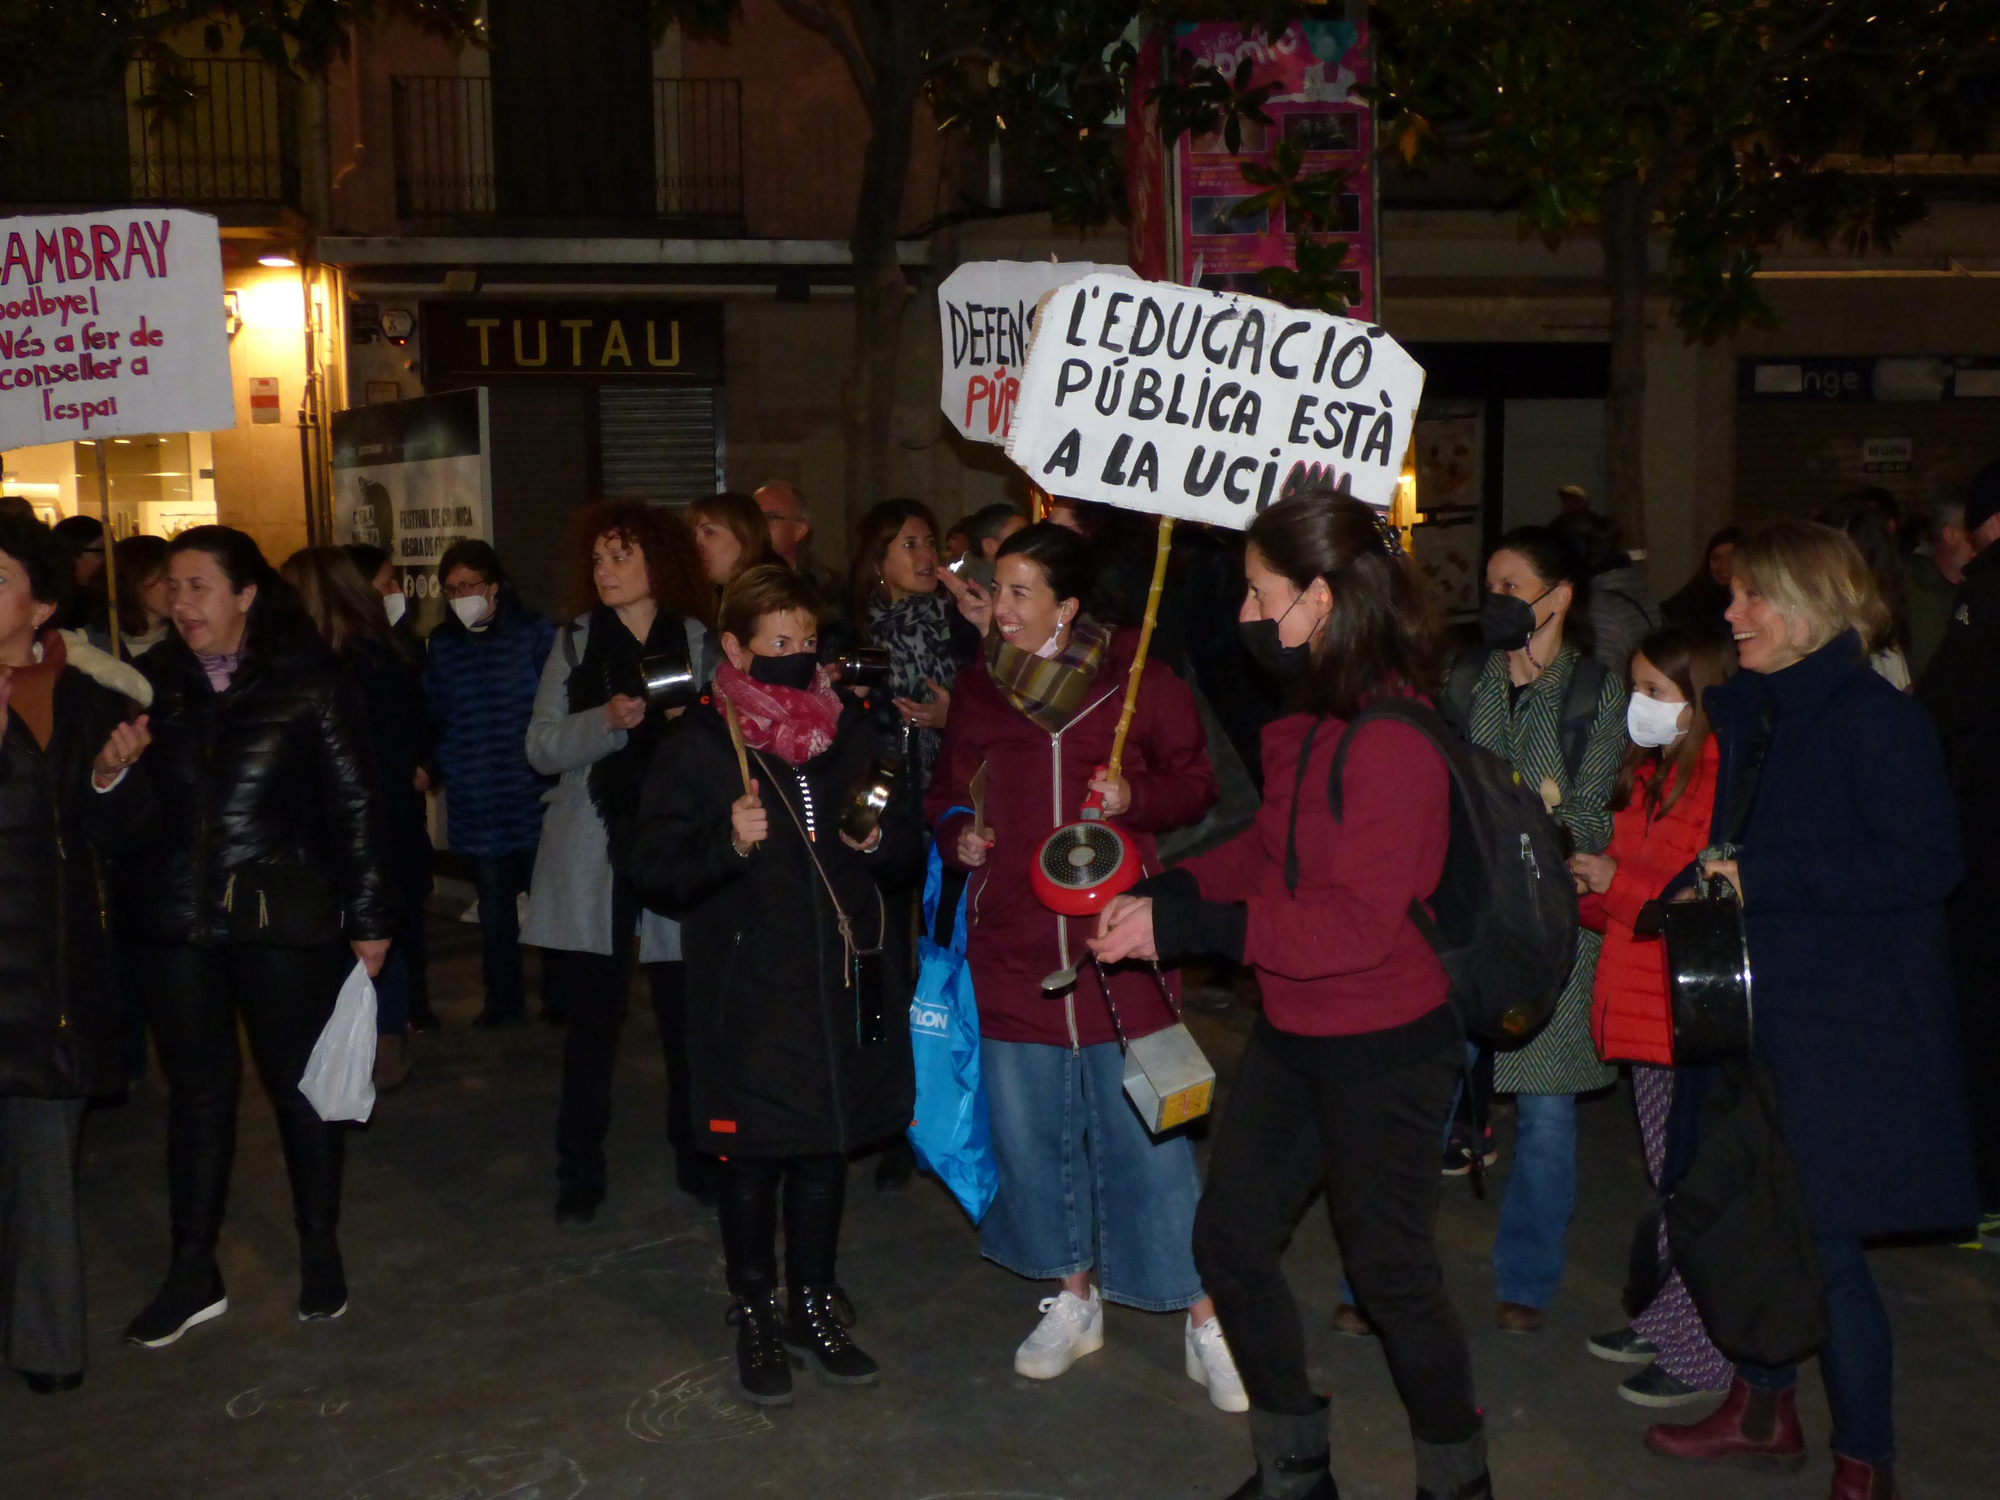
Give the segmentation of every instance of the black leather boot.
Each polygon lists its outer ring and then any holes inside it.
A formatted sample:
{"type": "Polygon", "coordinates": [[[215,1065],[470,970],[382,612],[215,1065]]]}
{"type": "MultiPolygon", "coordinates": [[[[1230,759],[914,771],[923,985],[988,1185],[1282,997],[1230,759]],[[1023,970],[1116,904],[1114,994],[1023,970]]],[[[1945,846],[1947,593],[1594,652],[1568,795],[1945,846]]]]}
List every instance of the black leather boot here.
{"type": "Polygon", "coordinates": [[[727,1312],[726,1321],[736,1327],[739,1380],[745,1399],[760,1406],[785,1406],[793,1401],[792,1374],[782,1334],[783,1318],[774,1290],[741,1297],[727,1312]]]}
{"type": "Polygon", "coordinates": [[[342,1258],[334,1231],[301,1232],[301,1289],[297,1316],[302,1323],[340,1318],[347,1309],[348,1297],[342,1258]]]}
{"type": "Polygon", "coordinates": [[[1482,1430],[1466,1441],[1452,1444],[1431,1444],[1419,1440],[1415,1442],[1417,1482],[1416,1500],[1493,1500],[1493,1491],[1488,1470],[1486,1440],[1482,1430]]]}
{"type": "Polygon", "coordinates": [[[1326,1403],[1322,1400],[1317,1411],[1309,1415],[1276,1414],[1251,1407],[1248,1420],[1258,1472],[1230,1495],[1229,1500],[1338,1500],[1337,1488],[1331,1474],[1326,1403]]]}
{"type": "Polygon", "coordinates": [[[871,1385],[879,1382],[879,1364],[854,1344],[841,1317],[838,1292],[832,1287],[793,1286],[790,1290],[790,1309],[784,1332],[784,1343],[802,1368],[808,1359],[815,1363],[822,1380],[841,1385],[871,1385]]]}
{"type": "Polygon", "coordinates": [[[176,1257],[163,1287],[150,1304],[127,1326],[127,1342],[146,1348],[161,1348],[176,1342],[191,1326],[219,1317],[227,1311],[228,1303],[223,1282],[211,1256],[176,1257]]]}

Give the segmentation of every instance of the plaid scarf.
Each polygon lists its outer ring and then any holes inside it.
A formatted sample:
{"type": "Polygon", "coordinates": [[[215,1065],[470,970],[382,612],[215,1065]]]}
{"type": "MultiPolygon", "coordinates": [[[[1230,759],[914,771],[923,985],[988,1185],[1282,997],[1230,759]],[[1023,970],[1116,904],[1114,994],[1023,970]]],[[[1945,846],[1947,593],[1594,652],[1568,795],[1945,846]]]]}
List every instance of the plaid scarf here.
{"type": "Polygon", "coordinates": [[[1004,642],[996,629],[990,637],[987,652],[988,674],[1004,698],[1015,708],[1050,734],[1060,733],[1082,707],[1098,673],[1112,633],[1087,616],[1079,615],[1071,627],[1069,642],[1053,658],[1043,659],[1004,642]]]}

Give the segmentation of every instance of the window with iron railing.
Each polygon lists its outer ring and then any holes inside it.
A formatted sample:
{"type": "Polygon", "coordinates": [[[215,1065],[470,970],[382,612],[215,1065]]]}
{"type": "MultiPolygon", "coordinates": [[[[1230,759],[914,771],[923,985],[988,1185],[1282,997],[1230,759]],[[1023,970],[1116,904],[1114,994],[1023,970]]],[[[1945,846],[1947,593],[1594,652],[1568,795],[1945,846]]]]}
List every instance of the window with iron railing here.
{"type": "MultiPolygon", "coordinates": [[[[492,81],[483,77],[408,75],[391,79],[397,210],[399,219],[474,221],[497,217],[504,196],[495,156],[492,81]]],[[[740,232],[743,209],[743,158],[740,79],[655,79],[653,89],[654,218],[680,222],[695,232],[740,232]]]]}
{"type": "Polygon", "coordinates": [[[11,122],[0,137],[0,202],[9,208],[134,203],[163,203],[268,213],[301,206],[301,139],[298,79],[267,62],[253,59],[188,59],[165,65],[146,60],[128,66],[123,86],[45,101],[11,122]]]}

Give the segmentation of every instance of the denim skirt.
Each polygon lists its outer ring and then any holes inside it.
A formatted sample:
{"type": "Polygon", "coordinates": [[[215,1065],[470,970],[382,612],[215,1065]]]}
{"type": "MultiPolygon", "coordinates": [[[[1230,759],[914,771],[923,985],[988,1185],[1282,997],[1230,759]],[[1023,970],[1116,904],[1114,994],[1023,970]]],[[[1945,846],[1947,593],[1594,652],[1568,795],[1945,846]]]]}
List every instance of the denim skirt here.
{"type": "Polygon", "coordinates": [[[1103,1298],[1151,1312],[1184,1310],[1203,1295],[1190,1244],[1200,1186],[1192,1145],[1181,1130],[1157,1139],[1150,1135],[1122,1090],[1123,1057],[1116,1042],[1089,1046],[1076,1053],[1064,1046],[982,1040],[981,1052],[999,1180],[997,1197],[980,1227],[983,1256],[1025,1277],[1047,1281],[1095,1267],[1103,1298]]]}

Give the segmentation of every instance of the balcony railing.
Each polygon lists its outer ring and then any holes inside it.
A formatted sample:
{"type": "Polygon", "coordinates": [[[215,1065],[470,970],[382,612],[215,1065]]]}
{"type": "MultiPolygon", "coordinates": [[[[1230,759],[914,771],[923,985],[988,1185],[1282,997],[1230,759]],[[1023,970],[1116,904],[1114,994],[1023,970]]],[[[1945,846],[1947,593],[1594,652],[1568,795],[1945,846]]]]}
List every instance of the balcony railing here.
{"type": "MultiPolygon", "coordinates": [[[[452,221],[468,227],[500,217],[501,192],[495,158],[491,80],[482,77],[398,76],[391,80],[398,219],[452,221]]],[[[655,79],[653,101],[654,216],[700,234],[740,231],[743,211],[743,156],[740,79],[655,79]]]]}
{"type": "Polygon", "coordinates": [[[202,207],[240,216],[271,217],[281,208],[301,207],[301,141],[298,79],[263,60],[193,59],[165,68],[151,62],[136,62],[127,69],[124,87],[44,102],[8,125],[0,139],[0,203],[8,207],[83,207],[115,203],[163,203],[202,207]]]}

